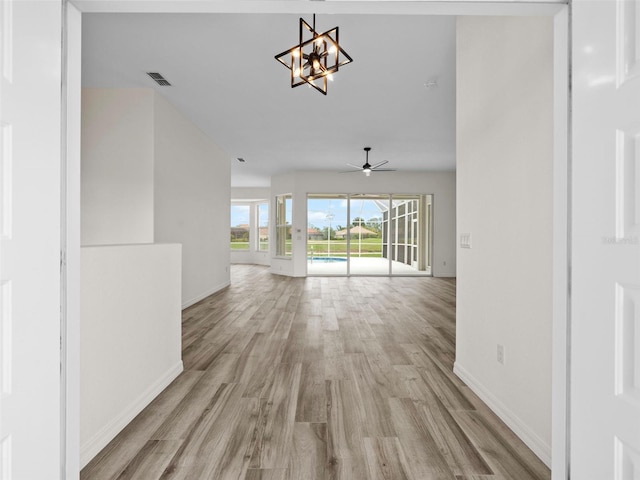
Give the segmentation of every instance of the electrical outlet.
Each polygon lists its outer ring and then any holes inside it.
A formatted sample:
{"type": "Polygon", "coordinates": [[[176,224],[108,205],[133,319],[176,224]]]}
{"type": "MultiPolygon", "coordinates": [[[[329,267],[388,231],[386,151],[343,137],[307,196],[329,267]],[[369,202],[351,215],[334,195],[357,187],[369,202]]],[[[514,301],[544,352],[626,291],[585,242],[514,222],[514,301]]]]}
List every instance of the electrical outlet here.
{"type": "Polygon", "coordinates": [[[500,344],[498,344],[497,347],[497,360],[500,364],[504,365],[505,361],[505,355],[504,346],[500,344]]]}

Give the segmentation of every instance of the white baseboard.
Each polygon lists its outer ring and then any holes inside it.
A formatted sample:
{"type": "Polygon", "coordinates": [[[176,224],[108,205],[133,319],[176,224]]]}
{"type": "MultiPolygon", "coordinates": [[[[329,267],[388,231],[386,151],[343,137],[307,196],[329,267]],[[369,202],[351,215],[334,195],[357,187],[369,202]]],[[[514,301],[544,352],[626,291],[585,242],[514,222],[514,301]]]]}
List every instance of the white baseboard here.
{"type": "Polygon", "coordinates": [[[110,421],[102,428],[80,448],[80,467],[83,468],[127,425],[183,371],[183,364],[181,360],[180,362],[166,372],[158,379],[144,392],[117,416],[110,421]]]}
{"type": "Polygon", "coordinates": [[[191,306],[209,296],[229,286],[231,281],[227,281],[223,283],[197,295],[194,297],[182,303],[182,308],[183,310],[191,306]]]}
{"type": "Polygon", "coordinates": [[[551,446],[545,442],[524,422],[460,365],[456,362],[454,365],[454,373],[497,415],[535,454],[546,465],[551,469],[551,446]]]}

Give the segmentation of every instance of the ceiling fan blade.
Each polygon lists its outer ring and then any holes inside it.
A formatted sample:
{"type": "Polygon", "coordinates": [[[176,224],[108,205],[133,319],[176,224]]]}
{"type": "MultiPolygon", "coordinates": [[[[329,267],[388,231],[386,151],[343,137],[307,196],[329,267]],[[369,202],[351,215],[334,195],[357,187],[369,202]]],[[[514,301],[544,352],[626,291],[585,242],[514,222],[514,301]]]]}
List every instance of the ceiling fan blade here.
{"type": "Polygon", "coordinates": [[[372,169],[373,172],[383,172],[394,171],[398,171],[395,169],[372,169]]]}
{"type": "Polygon", "coordinates": [[[379,167],[388,163],[388,160],[386,160],[381,162],[380,162],[372,166],[371,167],[372,170],[377,169],[379,167]]]}
{"type": "Polygon", "coordinates": [[[356,170],[352,170],[340,171],[337,173],[361,173],[362,170],[360,169],[356,170]]]}
{"type": "Polygon", "coordinates": [[[359,166],[349,163],[347,163],[347,165],[352,167],[358,170],[362,170],[362,168],[363,167],[359,166]]]}

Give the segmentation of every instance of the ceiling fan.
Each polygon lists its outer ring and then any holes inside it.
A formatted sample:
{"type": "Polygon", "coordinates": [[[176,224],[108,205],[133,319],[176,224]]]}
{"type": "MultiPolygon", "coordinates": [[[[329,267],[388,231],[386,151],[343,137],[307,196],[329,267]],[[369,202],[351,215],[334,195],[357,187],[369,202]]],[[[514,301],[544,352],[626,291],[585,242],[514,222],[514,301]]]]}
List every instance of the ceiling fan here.
{"type": "Polygon", "coordinates": [[[371,147],[364,147],[364,151],[366,152],[366,160],[365,165],[359,166],[349,163],[346,164],[355,169],[353,170],[342,171],[339,173],[346,173],[361,172],[365,174],[366,176],[370,176],[371,172],[396,171],[395,169],[385,169],[380,167],[388,163],[389,162],[386,160],[371,166],[368,159],[369,151],[371,151],[371,147]]]}

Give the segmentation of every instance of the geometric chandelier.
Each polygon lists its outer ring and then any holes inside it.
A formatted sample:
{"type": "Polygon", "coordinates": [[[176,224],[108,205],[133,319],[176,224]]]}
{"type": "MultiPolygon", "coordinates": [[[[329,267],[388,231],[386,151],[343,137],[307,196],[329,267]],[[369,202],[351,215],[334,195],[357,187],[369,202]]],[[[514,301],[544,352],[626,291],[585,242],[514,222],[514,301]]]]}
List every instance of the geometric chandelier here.
{"type": "Polygon", "coordinates": [[[301,18],[299,26],[299,44],[275,56],[276,59],[291,71],[291,88],[297,87],[306,83],[325,95],[327,94],[327,80],[333,80],[333,74],[338,72],[339,68],[354,60],[339,46],[339,26],[320,34],[315,31],[315,13],[313,19],[313,27],[301,18]]]}

